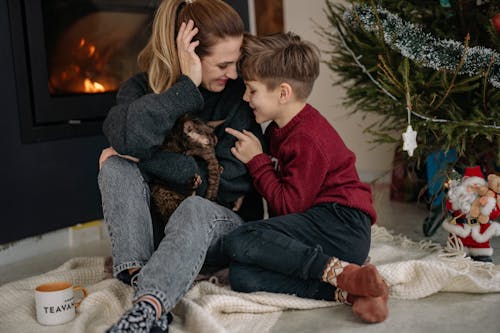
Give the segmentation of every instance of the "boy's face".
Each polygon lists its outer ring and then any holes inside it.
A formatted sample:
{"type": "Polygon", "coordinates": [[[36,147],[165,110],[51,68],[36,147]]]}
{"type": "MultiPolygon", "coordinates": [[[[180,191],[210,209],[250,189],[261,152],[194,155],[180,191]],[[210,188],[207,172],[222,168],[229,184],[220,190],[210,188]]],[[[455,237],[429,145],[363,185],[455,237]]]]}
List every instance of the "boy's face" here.
{"type": "Polygon", "coordinates": [[[261,124],[267,121],[276,120],[279,114],[279,97],[280,91],[279,86],[272,90],[267,89],[266,85],[259,81],[245,81],[246,89],[243,99],[244,101],[248,102],[254,113],[255,117],[257,123],[261,124]]]}

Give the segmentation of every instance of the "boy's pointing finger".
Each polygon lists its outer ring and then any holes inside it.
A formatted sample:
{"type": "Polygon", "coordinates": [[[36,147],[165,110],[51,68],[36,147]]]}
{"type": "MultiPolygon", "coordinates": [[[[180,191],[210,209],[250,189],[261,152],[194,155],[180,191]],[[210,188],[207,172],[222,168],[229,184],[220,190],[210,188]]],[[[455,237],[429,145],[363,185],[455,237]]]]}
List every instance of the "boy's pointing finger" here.
{"type": "Polygon", "coordinates": [[[243,133],[239,131],[228,127],[224,130],[229,134],[232,135],[238,139],[238,140],[242,140],[246,138],[247,136],[243,133]]]}

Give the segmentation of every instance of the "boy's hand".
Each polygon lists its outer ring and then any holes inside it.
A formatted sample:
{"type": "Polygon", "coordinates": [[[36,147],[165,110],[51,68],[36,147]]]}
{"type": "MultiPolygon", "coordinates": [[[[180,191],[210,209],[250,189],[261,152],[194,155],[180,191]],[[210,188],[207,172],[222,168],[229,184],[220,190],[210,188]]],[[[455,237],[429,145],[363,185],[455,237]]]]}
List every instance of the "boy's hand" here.
{"type": "Polygon", "coordinates": [[[226,128],[226,132],[231,135],[237,138],[238,140],[235,144],[235,146],[231,148],[231,151],[234,156],[242,162],[246,164],[254,157],[264,152],[259,139],[251,132],[243,129],[243,132],[230,128],[226,128]]]}

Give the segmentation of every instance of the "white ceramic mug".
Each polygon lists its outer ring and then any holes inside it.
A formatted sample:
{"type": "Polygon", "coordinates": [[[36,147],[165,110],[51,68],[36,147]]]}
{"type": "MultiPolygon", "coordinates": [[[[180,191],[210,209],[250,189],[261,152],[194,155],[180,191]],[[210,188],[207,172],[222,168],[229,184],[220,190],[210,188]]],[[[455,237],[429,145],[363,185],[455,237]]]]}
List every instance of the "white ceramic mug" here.
{"type": "Polygon", "coordinates": [[[37,321],[43,325],[56,325],[63,324],[70,321],[74,318],[76,313],[75,308],[78,307],[82,299],[88,295],[86,289],[79,286],[74,286],[68,282],[52,282],[40,285],[35,288],[35,300],[37,321]],[[81,297],[78,302],[75,302],[75,292],[81,292],[81,297]]]}

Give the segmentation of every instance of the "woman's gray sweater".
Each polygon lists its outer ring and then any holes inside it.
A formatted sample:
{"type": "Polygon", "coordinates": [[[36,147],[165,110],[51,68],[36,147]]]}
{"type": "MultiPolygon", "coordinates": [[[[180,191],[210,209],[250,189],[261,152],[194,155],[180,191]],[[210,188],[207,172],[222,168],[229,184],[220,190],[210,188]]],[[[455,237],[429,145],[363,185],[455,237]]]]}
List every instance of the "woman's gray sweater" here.
{"type": "Polygon", "coordinates": [[[229,80],[224,90],[217,94],[198,87],[186,76],[182,76],[171,88],[160,94],[153,94],[149,88],[147,77],[145,72],[132,77],[121,86],[117,95],[117,103],[109,112],[104,122],[103,131],[111,146],[121,154],[133,156],[140,159],[139,167],[146,179],[159,178],[177,190],[185,193],[190,190],[195,174],[200,174],[203,180],[202,185],[197,191],[200,196],[205,192],[207,171],[203,161],[182,154],[159,151],[159,147],[172,128],[177,118],[187,113],[191,113],[205,121],[225,119],[224,123],[216,128],[215,133],[218,138],[216,153],[218,159],[223,168],[217,201],[229,208],[236,199],[252,190],[252,182],[245,165],[232,155],[230,148],[234,146],[235,138],[225,132],[226,126],[241,130],[245,129],[252,132],[263,141],[262,131],[247,103],[242,100],[245,88],[242,79],[229,80]]]}

